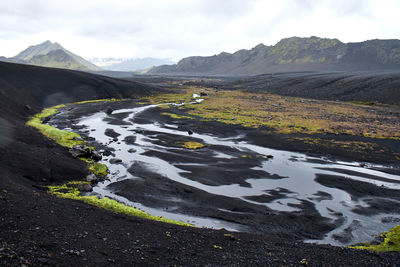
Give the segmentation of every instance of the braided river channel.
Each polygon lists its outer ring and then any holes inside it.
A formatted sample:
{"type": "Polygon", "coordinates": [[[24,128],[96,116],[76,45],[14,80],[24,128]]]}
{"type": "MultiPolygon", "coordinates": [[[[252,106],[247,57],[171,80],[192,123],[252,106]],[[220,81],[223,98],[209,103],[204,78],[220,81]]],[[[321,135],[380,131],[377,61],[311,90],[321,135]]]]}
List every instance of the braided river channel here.
{"type": "Polygon", "coordinates": [[[312,156],[300,153],[273,149],[257,144],[245,130],[238,130],[232,126],[211,122],[175,119],[161,114],[163,110],[155,105],[140,105],[133,101],[123,104],[104,104],[98,103],[68,106],[52,117],[48,123],[60,129],[73,131],[87,138],[104,155],[100,162],[107,165],[109,172],[108,179],[98,183],[90,194],[109,197],[154,215],[191,223],[199,227],[222,228],[233,231],[244,231],[299,239],[308,242],[322,243],[341,246],[359,242],[371,241],[378,234],[400,223],[400,175],[390,167],[364,162],[346,162],[322,156],[312,156]],[[206,145],[199,149],[189,149],[182,146],[186,142],[198,142],[206,145]],[[110,114],[104,112],[107,106],[111,105],[114,111],[110,114]]]}

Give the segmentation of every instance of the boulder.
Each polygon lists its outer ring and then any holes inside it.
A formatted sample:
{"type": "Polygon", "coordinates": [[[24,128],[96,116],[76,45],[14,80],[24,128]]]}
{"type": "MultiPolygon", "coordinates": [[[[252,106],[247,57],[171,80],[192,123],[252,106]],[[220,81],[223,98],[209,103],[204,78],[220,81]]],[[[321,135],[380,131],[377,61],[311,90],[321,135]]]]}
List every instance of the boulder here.
{"type": "Polygon", "coordinates": [[[78,184],[78,190],[82,192],[91,192],[93,189],[91,185],[86,183],[82,183],[78,184]]]}
{"type": "Polygon", "coordinates": [[[94,161],[100,161],[102,159],[102,155],[98,152],[97,151],[93,151],[91,157],[94,161]]]}
{"type": "Polygon", "coordinates": [[[84,145],[75,145],[68,151],[73,155],[71,156],[78,157],[91,157],[92,153],[90,148],[84,145]]]}
{"type": "Polygon", "coordinates": [[[102,152],[103,156],[110,156],[114,154],[112,152],[111,149],[104,149],[102,152]]]}
{"type": "Polygon", "coordinates": [[[86,181],[88,182],[92,182],[90,183],[95,182],[98,180],[98,179],[95,174],[90,174],[86,176],[86,181]]]}
{"type": "Polygon", "coordinates": [[[130,136],[126,136],[124,140],[123,140],[127,145],[131,145],[135,144],[136,138],[136,136],[132,136],[134,135],[130,136]]]}
{"type": "Polygon", "coordinates": [[[114,129],[107,128],[104,133],[106,136],[113,138],[116,138],[121,135],[113,130],[114,129]]]}
{"type": "Polygon", "coordinates": [[[109,115],[112,114],[113,110],[114,111],[111,107],[107,107],[106,111],[104,112],[109,115]]]}
{"type": "Polygon", "coordinates": [[[200,96],[208,96],[208,94],[204,92],[202,92],[201,91],[200,96]]]}
{"type": "Polygon", "coordinates": [[[122,163],[122,160],[117,158],[113,158],[108,161],[112,164],[117,164],[122,163]]]}

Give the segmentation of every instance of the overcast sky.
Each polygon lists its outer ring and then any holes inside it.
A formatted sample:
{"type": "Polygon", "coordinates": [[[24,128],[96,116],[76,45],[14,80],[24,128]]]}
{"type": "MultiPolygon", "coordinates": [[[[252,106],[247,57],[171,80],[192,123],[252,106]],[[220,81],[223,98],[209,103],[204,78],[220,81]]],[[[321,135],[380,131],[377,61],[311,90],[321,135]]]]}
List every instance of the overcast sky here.
{"type": "Polygon", "coordinates": [[[0,55],[11,57],[30,45],[37,44],[47,40],[59,43],[67,49],[86,58],[97,57],[150,57],[178,59],[193,55],[213,55],[223,51],[232,52],[244,48],[249,49],[261,43],[271,46],[283,38],[294,36],[307,37],[314,35],[320,37],[337,38],[344,42],[362,41],[369,39],[400,39],[400,0],[394,0],[176,0],[1,0],[0,5],[0,55]]]}

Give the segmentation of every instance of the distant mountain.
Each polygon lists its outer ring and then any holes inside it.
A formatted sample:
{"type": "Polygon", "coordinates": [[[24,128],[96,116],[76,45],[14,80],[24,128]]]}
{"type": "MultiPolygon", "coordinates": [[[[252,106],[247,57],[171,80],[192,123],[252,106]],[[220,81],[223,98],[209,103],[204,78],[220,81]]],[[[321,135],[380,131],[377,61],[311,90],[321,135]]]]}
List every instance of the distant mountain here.
{"type": "Polygon", "coordinates": [[[135,71],[148,69],[152,67],[167,64],[172,64],[176,63],[168,59],[164,59],[152,58],[148,57],[146,58],[134,58],[130,59],[116,58],[95,58],[89,59],[91,62],[101,67],[105,70],[118,71],[135,71]]]}
{"type": "Polygon", "coordinates": [[[0,57],[0,61],[36,65],[40,66],[61,68],[77,70],[88,71],[96,71],[100,70],[100,68],[79,56],[67,50],[57,43],[53,43],[49,41],[47,41],[37,45],[30,46],[26,49],[14,57],[10,58],[0,57]]]}
{"type": "Polygon", "coordinates": [[[240,50],[232,54],[223,52],[221,54],[207,57],[192,57],[184,58],[174,65],[165,65],[153,68],[147,73],[170,74],[215,75],[254,75],[266,73],[297,71],[354,71],[367,70],[400,69],[400,40],[373,40],[355,43],[343,43],[336,39],[327,39],[312,36],[314,37],[304,38],[295,37],[283,39],[273,46],[267,46],[260,44],[250,50],[240,50]]]}

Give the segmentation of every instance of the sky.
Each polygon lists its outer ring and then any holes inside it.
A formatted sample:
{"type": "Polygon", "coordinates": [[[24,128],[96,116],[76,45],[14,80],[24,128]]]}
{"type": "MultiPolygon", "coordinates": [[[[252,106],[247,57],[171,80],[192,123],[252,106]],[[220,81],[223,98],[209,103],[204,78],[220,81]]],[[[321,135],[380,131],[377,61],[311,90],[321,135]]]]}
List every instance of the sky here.
{"type": "Polygon", "coordinates": [[[250,49],[260,43],[267,45],[275,45],[280,39],[294,36],[305,37],[315,36],[327,38],[336,38],[344,42],[357,42],[372,39],[400,39],[400,0],[394,0],[176,0],[2,0],[0,4],[0,56],[14,56],[29,46],[41,43],[47,40],[60,43],[66,49],[85,58],[99,57],[136,58],[152,57],[176,60],[189,56],[204,56],[218,54],[223,51],[231,53],[241,49],[250,49]]]}

